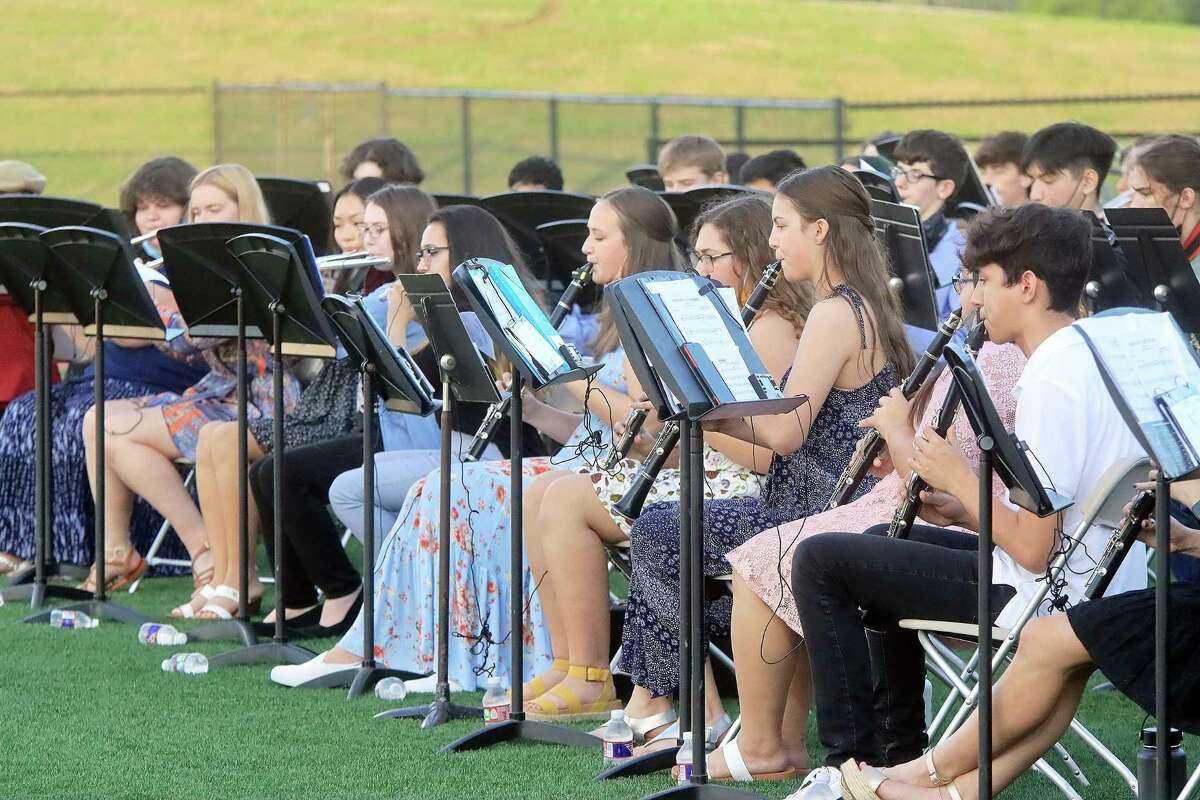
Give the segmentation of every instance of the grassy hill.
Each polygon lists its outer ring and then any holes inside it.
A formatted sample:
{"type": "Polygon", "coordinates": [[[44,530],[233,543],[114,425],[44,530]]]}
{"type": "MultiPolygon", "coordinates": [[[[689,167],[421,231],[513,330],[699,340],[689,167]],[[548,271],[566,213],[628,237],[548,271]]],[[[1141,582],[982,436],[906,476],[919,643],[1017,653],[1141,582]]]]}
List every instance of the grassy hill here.
{"type": "MultiPolygon", "coordinates": [[[[1185,91],[1191,88],[1189,65],[1200,42],[1200,29],[1181,25],[964,11],[891,4],[781,0],[619,0],[460,0],[448,4],[404,0],[374,5],[335,0],[211,0],[203,4],[138,0],[112,4],[67,0],[20,4],[4,2],[10,36],[0,77],[0,157],[28,157],[44,167],[56,192],[112,199],[117,181],[147,155],[170,150],[207,164],[214,152],[211,98],[203,91],[214,81],[234,83],[385,81],[390,85],[609,93],[708,95],[789,98],[841,96],[854,101],[1185,91]],[[7,90],[197,86],[193,95],[97,97],[30,97],[3,93],[7,90]]],[[[1003,125],[1031,127],[1070,113],[1120,131],[1194,125],[1198,103],[1167,106],[1039,112],[1018,108],[999,113],[863,112],[851,116],[854,134],[926,124],[985,130],[1003,125]]]]}

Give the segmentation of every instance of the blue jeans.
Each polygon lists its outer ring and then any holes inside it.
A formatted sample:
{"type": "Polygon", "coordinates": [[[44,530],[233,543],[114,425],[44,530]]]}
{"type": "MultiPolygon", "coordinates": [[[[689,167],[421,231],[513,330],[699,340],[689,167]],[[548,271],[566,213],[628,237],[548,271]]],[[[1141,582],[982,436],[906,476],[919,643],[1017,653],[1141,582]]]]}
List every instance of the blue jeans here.
{"type": "MultiPolygon", "coordinates": [[[[926,745],[923,697],[925,658],[915,632],[898,628],[901,619],[918,618],[974,623],[977,616],[977,538],[971,534],[917,525],[906,540],[885,537],[886,524],[869,529],[866,533],[826,533],[801,541],[793,556],[792,586],[810,660],[819,737],[827,752],[825,764],[839,768],[850,757],[875,765],[896,765],[920,756],[926,745]]],[[[1008,585],[992,586],[992,607],[996,615],[1016,592],[1008,585]]]]}

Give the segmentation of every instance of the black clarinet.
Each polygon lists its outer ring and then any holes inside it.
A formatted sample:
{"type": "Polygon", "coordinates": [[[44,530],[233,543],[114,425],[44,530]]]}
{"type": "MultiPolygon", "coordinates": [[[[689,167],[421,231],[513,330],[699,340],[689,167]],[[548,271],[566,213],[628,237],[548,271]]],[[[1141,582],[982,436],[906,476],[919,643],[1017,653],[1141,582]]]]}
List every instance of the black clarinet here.
{"type": "MultiPolygon", "coordinates": [[[[679,437],[679,424],[674,421],[668,421],[663,426],[650,452],[640,466],[625,494],[612,506],[614,511],[629,520],[634,520],[639,516],[654,481],[678,443],[679,437]]],[[[740,314],[743,324],[748,326],[753,322],[782,273],[781,261],[776,261],[765,266],[759,281],[740,310],[740,314]]],[[[625,432],[602,465],[604,469],[612,469],[627,453],[637,432],[641,429],[647,417],[647,412],[633,409],[625,420],[625,432]]]]}
{"type": "MultiPolygon", "coordinates": [[[[491,441],[497,429],[508,413],[512,397],[505,397],[499,402],[490,405],[466,453],[463,457],[464,462],[477,462],[491,441]]],[[[576,269],[572,274],[571,280],[548,317],[551,325],[557,328],[568,314],[576,298],[591,279],[592,264],[588,262],[576,269]]]]}
{"type": "MultiPolygon", "coordinates": [[[[920,493],[930,486],[915,472],[911,472],[907,481],[904,498],[897,508],[886,535],[893,538],[907,538],[921,504],[920,493]]],[[[962,395],[959,385],[956,381],[952,381],[938,413],[934,428],[939,437],[945,437],[950,428],[962,402],[962,395]]],[[[986,339],[986,329],[981,321],[972,332],[966,345],[972,355],[976,354],[986,339]]]]}
{"type": "MultiPolygon", "coordinates": [[[[883,437],[876,429],[869,429],[860,439],[856,448],[857,456],[853,457],[837,481],[826,505],[827,510],[839,507],[850,499],[861,483],[884,443],[883,437]]],[[[900,386],[904,398],[912,398],[941,356],[944,349],[962,324],[962,309],[956,309],[941,322],[935,336],[911,373],[900,386]]]]}
{"type": "Polygon", "coordinates": [[[1132,501],[1130,511],[1120,526],[1112,533],[1096,567],[1085,585],[1083,592],[1083,600],[1092,600],[1102,597],[1121,566],[1129,551],[1129,547],[1136,539],[1141,530],[1142,523],[1153,516],[1156,505],[1155,493],[1150,490],[1139,491],[1132,501]]]}

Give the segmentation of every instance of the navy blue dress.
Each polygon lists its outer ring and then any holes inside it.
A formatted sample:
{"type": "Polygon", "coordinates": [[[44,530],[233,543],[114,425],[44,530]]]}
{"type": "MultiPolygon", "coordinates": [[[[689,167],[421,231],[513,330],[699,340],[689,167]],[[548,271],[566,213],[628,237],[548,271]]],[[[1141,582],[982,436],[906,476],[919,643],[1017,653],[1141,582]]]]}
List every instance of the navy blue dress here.
{"type": "MultiPolygon", "coordinates": [[[[812,515],[823,509],[862,432],[857,423],[874,412],[880,398],[898,383],[895,368],[887,363],[867,384],[853,390],[832,389],[814,420],[803,447],[786,456],[774,455],[760,496],[705,501],[703,519],[706,576],[727,575],[733,571],[725,555],[765,529],[812,515]]],[[[635,682],[656,697],[674,694],[678,685],[679,503],[671,502],[648,506],[630,530],[632,573],[623,636],[621,666],[635,682]]],[[[726,595],[707,601],[707,623],[710,636],[729,635],[732,599],[726,595]]],[[[852,305],[858,322],[861,348],[867,348],[863,302],[855,291],[843,285],[832,290],[852,305]]],[[[878,479],[869,476],[857,490],[855,497],[869,490],[878,479]]]]}

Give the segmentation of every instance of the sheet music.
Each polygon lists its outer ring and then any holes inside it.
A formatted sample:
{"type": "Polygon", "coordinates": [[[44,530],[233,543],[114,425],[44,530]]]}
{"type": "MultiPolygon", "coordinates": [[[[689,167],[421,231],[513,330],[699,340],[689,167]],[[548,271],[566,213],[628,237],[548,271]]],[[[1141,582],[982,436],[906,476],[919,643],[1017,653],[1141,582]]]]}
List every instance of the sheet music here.
{"type": "MultiPolygon", "coordinates": [[[[1187,386],[1200,387],[1200,367],[1177,325],[1167,313],[1087,318],[1073,323],[1086,334],[1098,359],[1099,366],[1115,383],[1124,402],[1150,446],[1154,458],[1171,478],[1187,473],[1192,458],[1188,450],[1196,450],[1200,442],[1182,443],[1159,401],[1162,396],[1187,386]]],[[[1183,404],[1180,410],[1185,415],[1197,409],[1194,405],[1183,404]]]]}
{"type": "Polygon", "coordinates": [[[739,348],[726,327],[722,312],[707,298],[700,295],[698,286],[690,279],[648,282],[645,288],[659,296],[684,340],[702,346],[737,402],[758,400],[759,396],[749,379],[748,370],[739,348]]]}

